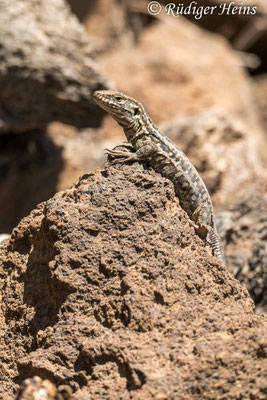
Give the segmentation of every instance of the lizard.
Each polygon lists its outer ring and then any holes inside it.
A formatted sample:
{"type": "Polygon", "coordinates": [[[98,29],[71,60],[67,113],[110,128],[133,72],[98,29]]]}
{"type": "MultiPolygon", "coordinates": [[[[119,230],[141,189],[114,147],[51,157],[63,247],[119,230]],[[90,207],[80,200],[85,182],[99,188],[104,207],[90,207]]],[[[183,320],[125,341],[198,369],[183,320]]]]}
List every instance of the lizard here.
{"type": "Polygon", "coordinates": [[[215,224],[213,208],[212,202],[207,187],[194,166],[183,152],[165,135],[155,126],[142,104],[136,100],[120,92],[112,90],[98,90],[93,93],[94,101],[104,110],[113,117],[123,129],[128,142],[134,148],[129,150],[129,146],[117,146],[112,150],[107,150],[107,154],[114,158],[119,162],[140,161],[147,162],[149,166],[166,178],[171,180],[174,186],[175,194],[179,199],[180,204],[190,218],[194,223],[196,232],[201,238],[207,242],[213,254],[222,262],[219,239],[215,224]]]}

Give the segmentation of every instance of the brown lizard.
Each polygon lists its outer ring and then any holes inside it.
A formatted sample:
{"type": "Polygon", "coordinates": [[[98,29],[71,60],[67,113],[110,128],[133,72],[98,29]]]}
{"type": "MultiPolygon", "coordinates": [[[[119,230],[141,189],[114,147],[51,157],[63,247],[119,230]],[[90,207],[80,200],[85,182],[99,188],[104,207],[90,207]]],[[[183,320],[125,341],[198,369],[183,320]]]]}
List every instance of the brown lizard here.
{"type": "Polygon", "coordinates": [[[146,161],[154,170],[172,181],[177,196],[183,209],[187,212],[191,220],[195,222],[195,227],[196,231],[201,238],[206,240],[215,255],[222,261],[219,240],[214,220],[213,206],[207,189],[198,172],[184,153],[177,148],[177,146],[156,127],[147,113],[143,105],[134,99],[120,92],[109,90],[94,91],[94,98],[97,104],[114,118],[122,127],[125,133],[127,140],[133,147],[136,152],[131,152],[127,146],[118,146],[112,150],[108,150],[108,154],[122,162],[135,161],[146,161]]]}

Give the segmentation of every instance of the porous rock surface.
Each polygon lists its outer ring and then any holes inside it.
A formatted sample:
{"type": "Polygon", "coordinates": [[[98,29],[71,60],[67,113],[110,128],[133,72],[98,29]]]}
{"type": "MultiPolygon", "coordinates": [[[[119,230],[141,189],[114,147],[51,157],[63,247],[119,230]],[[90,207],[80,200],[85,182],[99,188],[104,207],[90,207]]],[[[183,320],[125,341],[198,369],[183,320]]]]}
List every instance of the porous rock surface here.
{"type": "Polygon", "coordinates": [[[70,11],[64,0],[17,0],[13,2],[2,0],[0,4],[0,105],[0,133],[13,132],[22,132],[37,128],[41,128],[50,121],[57,120],[81,127],[99,125],[103,114],[92,99],[92,91],[106,87],[107,81],[92,58],[92,47],[84,30],[77,19],[70,11]]]}
{"type": "MultiPolygon", "coordinates": [[[[0,247],[1,311],[0,349],[1,365],[0,376],[1,382],[0,399],[13,400],[18,386],[23,380],[38,376],[43,380],[49,380],[58,387],[65,385],[75,392],[63,398],[80,399],[243,399],[247,398],[264,399],[266,395],[266,378],[263,373],[266,354],[266,318],[253,314],[253,303],[247,292],[219,262],[195,233],[193,225],[180,207],[171,183],[144,166],[136,163],[130,165],[112,165],[85,176],[71,189],[59,193],[46,202],[41,204],[15,228],[9,241],[4,241],[0,247]]],[[[36,381],[25,381],[32,386],[45,383],[36,381]]]]}

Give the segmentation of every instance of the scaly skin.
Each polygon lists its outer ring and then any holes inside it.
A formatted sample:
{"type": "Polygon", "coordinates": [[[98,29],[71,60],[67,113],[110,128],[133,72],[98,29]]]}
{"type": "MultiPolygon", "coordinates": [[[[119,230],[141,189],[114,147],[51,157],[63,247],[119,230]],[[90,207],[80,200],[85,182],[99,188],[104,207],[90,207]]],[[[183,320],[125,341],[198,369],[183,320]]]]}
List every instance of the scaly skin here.
{"type": "Polygon", "coordinates": [[[196,230],[200,237],[205,238],[210,246],[214,254],[222,261],[218,236],[214,221],[213,206],[207,189],[198,172],[183,152],[179,150],[173,142],[161,132],[158,129],[153,123],[142,104],[130,97],[120,92],[109,90],[94,91],[94,98],[97,104],[114,118],[122,127],[125,133],[127,140],[133,147],[136,152],[130,152],[126,146],[120,146],[107,152],[113,157],[116,158],[121,162],[136,161],[146,161],[156,171],[173,182],[175,191],[182,207],[193,221],[197,224],[196,230]]]}

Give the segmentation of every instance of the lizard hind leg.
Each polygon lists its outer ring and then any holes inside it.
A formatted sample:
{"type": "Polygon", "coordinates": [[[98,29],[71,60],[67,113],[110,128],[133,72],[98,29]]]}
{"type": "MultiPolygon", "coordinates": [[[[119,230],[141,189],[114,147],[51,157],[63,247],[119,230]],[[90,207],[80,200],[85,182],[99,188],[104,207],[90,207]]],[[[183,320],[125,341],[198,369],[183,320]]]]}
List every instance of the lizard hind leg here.
{"type": "Polygon", "coordinates": [[[217,257],[224,265],[223,259],[221,253],[219,240],[218,235],[215,229],[207,225],[197,225],[195,229],[196,233],[198,234],[200,238],[206,242],[211,249],[213,255],[217,256],[217,257]]]}
{"type": "Polygon", "coordinates": [[[205,203],[202,203],[201,205],[196,208],[191,217],[192,221],[194,221],[197,225],[202,226],[208,225],[208,227],[211,223],[211,214],[210,210],[205,203]]]}
{"type": "Polygon", "coordinates": [[[218,235],[215,227],[213,227],[213,218],[211,213],[208,207],[203,203],[192,213],[191,219],[198,225],[195,229],[197,234],[199,235],[201,239],[205,240],[211,249],[213,254],[213,255],[217,256],[219,260],[223,263],[218,235]]]}

